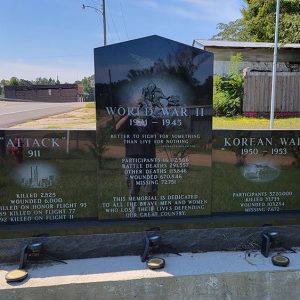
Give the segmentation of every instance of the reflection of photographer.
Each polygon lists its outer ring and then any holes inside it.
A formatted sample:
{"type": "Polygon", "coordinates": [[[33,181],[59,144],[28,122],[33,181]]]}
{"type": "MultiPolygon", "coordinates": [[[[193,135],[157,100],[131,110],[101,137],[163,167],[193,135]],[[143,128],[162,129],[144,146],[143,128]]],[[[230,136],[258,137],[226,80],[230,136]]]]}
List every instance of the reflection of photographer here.
{"type": "Polygon", "coordinates": [[[130,196],[137,196],[140,191],[140,187],[144,185],[146,193],[150,196],[157,196],[158,180],[154,180],[156,174],[153,160],[156,156],[155,139],[155,133],[162,132],[161,120],[150,117],[133,117],[126,115],[119,120],[116,125],[116,131],[126,134],[124,141],[126,153],[124,161],[126,182],[130,196]],[[152,158],[152,162],[150,162],[152,158]]]}
{"type": "Polygon", "coordinates": [[[19,139],[15,138],[13,141],[13,146],[8,147],[8,152],[12,154],[13,154],[13,159],[18,163],[22,163],[23,161],[23,142],[19,139]]]}

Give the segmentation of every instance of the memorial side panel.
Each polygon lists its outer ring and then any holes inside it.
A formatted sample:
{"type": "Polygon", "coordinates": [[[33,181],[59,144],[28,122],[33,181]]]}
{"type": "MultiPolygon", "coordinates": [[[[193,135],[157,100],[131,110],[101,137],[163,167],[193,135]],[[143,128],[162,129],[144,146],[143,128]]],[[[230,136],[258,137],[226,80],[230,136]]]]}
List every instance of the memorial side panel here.
{"type": "Polygon", "coordinates": [[[245,131],[231,130],[214,130],[213,158],[213,213],[232,213],[255,214],[276,214],[284,212],[300,211],[300,203],[299,199],[300,191],[299,179],[300,171],[300,132],[296,130],[291,131],[285,130],[276,131],[254,130],[245,131]]]}
{"type": "Polygon", "coordinates": [[[0,130],[0,224],[7,224],[47,222],[60,222],[85,219],[97,219],[96,186],[96,156],[93,154],[95,150],[95,131],[33,130],[0,130]]]}

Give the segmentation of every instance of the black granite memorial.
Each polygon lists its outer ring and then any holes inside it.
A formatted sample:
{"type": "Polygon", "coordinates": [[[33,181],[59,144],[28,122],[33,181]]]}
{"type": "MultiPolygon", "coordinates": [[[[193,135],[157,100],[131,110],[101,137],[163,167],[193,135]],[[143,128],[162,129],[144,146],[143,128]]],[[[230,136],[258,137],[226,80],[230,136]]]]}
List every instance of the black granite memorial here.
{"type": "MultiPolygon", "coordinates": [[[[251,248],[253,238],[257,246],[265,229],[264,225],[299,225],[300,207],[299,197],[300,193],[299,177],[300,169],[300,131],[294,130],[269,131],[265,130],[212,130],[213,54],[158,36],[148,37],[95,49],[95,82],[97,130],[0,130],[0,258],[7,261],[19,258],[21,249],[28,244],[42,243],[49,253],[54,253],[63,259],[145,253],[159,240],[156,232],[153,236],[153,227],[160,230],[166,249],[176,249],[169,252],[245,249],[251,248]],[[145,246],[145,236],[148,237],[148,250],[145,246]],[[24,239],[11,240],[16,237],[24,239]]],[[[298,226],[279,228],[291,246],[300,244],[298,226]]]]}
{"type": "Polygon", "coordinates": [[[211,154],[213,54],[158,36],[148,37],[95,49],[95,70],[97,125],[97,139],[99,154],[99,219],[173,218],[209,215],[211,204],[211,154]]]}

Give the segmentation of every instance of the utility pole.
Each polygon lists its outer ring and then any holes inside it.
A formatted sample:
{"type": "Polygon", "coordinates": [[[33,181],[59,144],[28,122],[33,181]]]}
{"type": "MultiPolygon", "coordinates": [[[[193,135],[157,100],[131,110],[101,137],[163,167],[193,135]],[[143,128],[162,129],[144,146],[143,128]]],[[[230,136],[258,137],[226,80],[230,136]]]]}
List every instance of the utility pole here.
{"type": "Polygon", "coordinates": [[[276,16],[275,35],[274,54],[273,62],[272,81],[272,91],[271,98],[270,117],[270,129],[274,129],[274,116],[276,97],[276,80],[277,66],[277,62],[278,42],[279,23],[280,9],[280,0],[277,0],[276,12],[276,16]]]}
{"type": "Polygon", "coordinates": [[[96,11],[96,13],[100,14],[102,15],[103,23],[103,30],[104,42],[104,46],[108,45],[107,44],[107,39],[106,22],[106,15],[105,0],[102,0],[102,10],[99,9],[95,7],[83,4],[82,5],[82,9],[90,8],[96,11]]]}
{"type": "Polygon", "coordinates": [[[107,44],[106,28],[106,15],[105,0],[102,0],[102,8],[103,24],[104,40],[104,46],[108,45],[107,44]]]}

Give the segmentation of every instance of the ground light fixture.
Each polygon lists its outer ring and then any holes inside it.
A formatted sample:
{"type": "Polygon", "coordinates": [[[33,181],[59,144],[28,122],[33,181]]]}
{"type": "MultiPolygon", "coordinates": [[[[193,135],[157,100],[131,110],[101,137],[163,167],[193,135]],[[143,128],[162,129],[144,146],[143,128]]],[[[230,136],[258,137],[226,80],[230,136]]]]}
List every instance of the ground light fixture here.
{"type": "Polygon", "coordinates": [[[41,253],[42,247],[42,243],[34,243],[32,244],[28,244],[23,247],[22,250],[20,259],[19,268],[11,271],[6,274],[5,278],[8,283],[11,282],[20,282],[26,279],[29,273],[25,270],[28,258],[39,258],[41,253]]]}
{"type": "Polygon", "coordinates": [[[143,253],[141,257],[141,261],[147,263],[148,268],[152,270],[164,268],[165,264],[165,260],[159,257],[152,256],[153,253],[158,251],[160,249],[161,245],[161,236],[157,233],[151,233],[146,235],[145,242],[145,247],[143,253]]]}
{"type": "Polygon", "coordinates": [[[5,277],[7,282],[20,282],[26,279],[28,275],[26,268],[28,260],[32,260],[47,259],[58,262],[66,264],[66,262],[59,259],[58,259],[45,250],[42,243],[37,242],[37,243],[28,244],[23,247],[21,253],[19,265],[18,269],[13,270],[7,273],[5,277]]]}
{"type": "MultiPolygon", "coordinates": [[[[266,257],[268,257],[271,249],[274,248],[280,244],[279,241],[279,234],[280,233],[272,231],[274,232],[266,232],[262,234],[262,242],[261,253],[266,257]]],[[[290,261],[288,257],[280,255],[273,255],[271,259],[273,265],[278,266],[285,267],[289,265],[290,261]]],[[[287,249],[289,248],[284,247],[287,249]]],[[[291,250],[293,249],[288,249],[291,250]]]]}
{"type": "Polygon", "coordinates": [[[279,233],[274,231],[271,232],[267,232],[263,233],[262,234],[261,253],[266,257],[270,256],[269,255],[270,249],[276,247],[278,244],[279,237],[279,233]]]}

